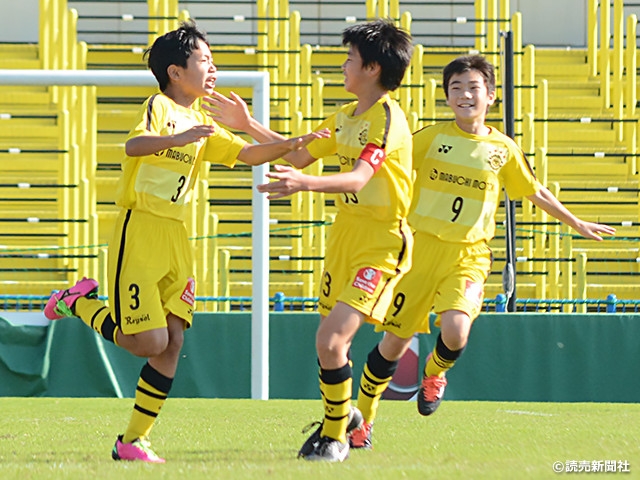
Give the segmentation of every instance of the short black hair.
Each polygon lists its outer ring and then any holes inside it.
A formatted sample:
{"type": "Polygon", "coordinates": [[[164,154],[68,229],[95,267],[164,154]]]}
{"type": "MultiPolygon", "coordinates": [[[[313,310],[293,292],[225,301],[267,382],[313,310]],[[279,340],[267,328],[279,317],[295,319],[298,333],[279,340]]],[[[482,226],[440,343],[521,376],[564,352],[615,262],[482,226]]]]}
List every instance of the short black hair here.
{"type": "Polygon", "coordinates": [[[178,29],[169,32],[157,38],[154,42],[152,46],[146,49],[143,56],[152,72],[158,82],[160,90],[164,92],[169,84],[169,76],[167,70],[170,65],[175,65],[185,68],[187,65],[187,61],[193,51],[199,48],[199,39],[209,46],[206,36],[206,33],[198,28],[193,20],[189,20],[181,23],[178,29]]]}
{"type": "Polygon", "coordinates": [[[392,20],[378,19],[373,21],[351,26],[344,30],[342,36],[342,45],[346,46],[350,45],[357,48],[363,63],[363,68],[377,62],[381,66],[380,82],[383,88],[391,92],[400,86],[406,70],[410,64],[413,50],[412,38],[409,33],[394,25],[392,20]]]}
{"type": "Polygon", "coordinates": [[[494,92],[496,86],[494,66],[481,55],[469,55],[459,57],[450,62],[443,70],[443,88],[446,96],[448,99],[448,88],[451,78],[455,74],[459,74],[474,70],[479,72],[484,79],[488,92],[494,92]]]}

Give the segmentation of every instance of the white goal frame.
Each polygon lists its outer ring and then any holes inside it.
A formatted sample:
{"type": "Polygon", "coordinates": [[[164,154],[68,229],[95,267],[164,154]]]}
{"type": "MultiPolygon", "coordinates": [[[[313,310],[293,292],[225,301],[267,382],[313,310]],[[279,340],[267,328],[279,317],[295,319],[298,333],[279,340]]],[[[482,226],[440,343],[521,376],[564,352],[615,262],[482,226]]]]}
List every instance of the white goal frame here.
{"type": "MultiPolygon", "coordinates": [[[[269,298],[268,294],[269,276],[269,207],[267,198],[255,190],[255,185],[268,182],[266,174],[269,170],[269,163],[252,168],[253,191],[252,196],[252,290],[251,339],[251,398],[265,400],[269,399],[269,298]]],[[[0,70],[0,85],[81,86],[157,86],[157,82],[149,70],[0,70]]],[[[269,101],[269,77],[268,72],[234,71],[232,72],[218,72],[216,84],[220,86],[251,87],[253,91],[253,115],[262,124],[268,127],[270,118],[269,101]]]]}

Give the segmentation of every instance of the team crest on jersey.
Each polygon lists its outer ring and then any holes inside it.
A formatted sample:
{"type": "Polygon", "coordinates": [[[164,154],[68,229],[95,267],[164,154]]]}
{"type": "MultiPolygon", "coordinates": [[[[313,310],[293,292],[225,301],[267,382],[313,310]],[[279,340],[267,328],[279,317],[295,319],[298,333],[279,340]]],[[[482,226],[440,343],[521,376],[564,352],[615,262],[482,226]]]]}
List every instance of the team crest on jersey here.
{"type": "Polygon", "coordinates": [[[180,298],[183,301],[192,307],[194,306],[195,302],[195,281],[193,278],[189,278],[180,298]]]}
{"type": "Polygon", "coordinates": [[[370,294],[374,293],[382,276],[382,272],[378,270],[368,267],[366,267],[359,270],[356,276],[352,285],[353,286],[362,290],[370,294]]]}
{"type": "Polygon", "coordinates": [[[492,170],[497,171],[506,163],[507,157],[507,150],[499,148],[496,148],[488,152],[488,163],[492,170]]]}
{"type": "Polygon", "coordinates": [[[369,126],[368,123],[363,126],[358,135],[359,143],[363,146],[367,144],[368,136],[368,130],[369,126]]]}

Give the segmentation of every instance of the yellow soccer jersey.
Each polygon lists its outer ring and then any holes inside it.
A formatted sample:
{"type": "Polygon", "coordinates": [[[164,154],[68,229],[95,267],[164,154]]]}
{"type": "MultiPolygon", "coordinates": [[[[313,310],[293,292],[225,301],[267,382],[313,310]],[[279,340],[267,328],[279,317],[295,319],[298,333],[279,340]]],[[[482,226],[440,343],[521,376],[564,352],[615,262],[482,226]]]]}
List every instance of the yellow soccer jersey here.
{"type": "Polygon", "coordinates": [[[415,230],[429,233],[444,241],[466,243],[491,240],[495,234],[495,214],[501,200],[503,184],[510,199],[533,195],[541,188],[520,148],[507,136],[492,128],[488,136],[479,136],[465,133],[452,121],[424,128],[414,134],[414,166],[416,170],[415,191],[408,220],[415,230]]]}
{"type": "Polygon", "coordinates": [[[357,116],[353,115],[358,102],[349,103],[327,118],[317,129],[328,128],[331,132],[330,138],[316,140],[306,147],[314,158],[337,156],[341,172],[351,171],[358,158],[368,158],[376,172],[367,184],[356,194],[336,194],[336,206],[341,213],[383,221],[388,221],[406,217],[410,205],[412,189],[411,175],[412,171],[412,138],[405,115],[397,103],[386,94],[374,105],[365,112],[357,116]]]}
{"type": "Polygon", "coordinates": [[[125,157],[116,195],[116,204],[127,209],[135,209],[163,217],[184,220],[202,160],[234,167],[239,152],[247,142],[219,126],[204,112],[180,106],[164,95],[158,94],[150,97],[145,101],[138,116],[139,121],[126,140],[142,135],[151,135],[164,136],[183,132],[197,125],[212,124],[217,126],[214,134],[208,138],[180,147],[175,147],[142,157],[125,157]]]}

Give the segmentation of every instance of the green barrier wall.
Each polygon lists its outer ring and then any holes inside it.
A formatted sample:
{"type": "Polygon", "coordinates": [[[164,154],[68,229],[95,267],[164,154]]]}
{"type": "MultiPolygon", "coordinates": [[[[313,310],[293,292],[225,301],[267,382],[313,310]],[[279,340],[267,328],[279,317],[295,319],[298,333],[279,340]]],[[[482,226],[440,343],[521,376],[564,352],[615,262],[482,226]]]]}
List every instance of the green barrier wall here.
{"type": "MultiPolygon", "coordinates": [[[[640,383],[637,378],[640,361],[640,315],[589,315],[548,314],[483,314],[475,323],[467,350],[454,369],[449,372],[446,398],[459,400],[640,402],[640,383]]],[[[0,396],[94,397],[133,396],[140,369],[144,361],[103,340],[77,319],[63,319],[47,327],[15,326],[0,318],[0,396]]],[[[250,398],[251,317],[249,313],[211,314],[196,314],[193,328],[186,332],[183,350],[171,397],[250,398]]],[[[318,318],[316,314],[272,313],[270,317],[270,398],[319,399],[314,341],[318,318]]],[[[352,356],[354,363],[354,393],[367,353],[380,338],[370,325],[365,325],[353,341],[352,356]]],[[[435,334],[419,336],[420,363],[435,344],[435,334]]]]}

